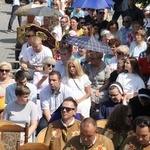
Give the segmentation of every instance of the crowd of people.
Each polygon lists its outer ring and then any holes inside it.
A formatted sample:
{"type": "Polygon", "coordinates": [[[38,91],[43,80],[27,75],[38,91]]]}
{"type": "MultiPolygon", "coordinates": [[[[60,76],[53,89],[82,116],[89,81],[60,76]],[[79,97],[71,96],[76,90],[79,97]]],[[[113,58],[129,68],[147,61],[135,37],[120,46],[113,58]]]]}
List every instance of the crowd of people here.
{"type": "MultiPolygon", "coordinates": [[[[46,1],[40,0],[36,0],[36,3],[61,11],[62,17],[55,14],[51,16],[37,17],[32,15],[28,15],[26,20],[21,25],[21,17],[18,18],[19,26],[36,24],[40,28],[46,29],[56,41],[55,47],[47,47],[34,29],[29,26],[25,28],[25,34],[24,32],[25,42],[21,46],[21,50],[18,58],[20,63],[20,67],[14,74],[14,76],[10,76],[12,68],[8,62],[0,62],[0,109],[4,110],[1,114],[1,118],[23,126],[27,123],[29,124],[29,142],[34,142],[34,132],[37,136],[43,128],[47,127],[44,143],[49,145],[52,139],[56,150],[86,149],[91,150],[95,149],[118,150],[127,150],[131,147],[146,150],[150,149],[150,31],[150,4],[143,11],[137,7],[135,0],[114,0],[114,14],[111,20],[108,16],[109,12],[105,9],[101,9],[97,10],[91,9],[71,8],[73,1],[55,0],[46,1]],[[104,43],[112,52],[112,54],[106,54],[101,52],[97,52],[90,49],[86,49],[85,46],[70,45],[64,40],[71,35],[75,37],[82,36],[93,38],[104,43]],[[98,130],[96,120],[107,119],[106,125],[100,134],[98,130]],[[119,28],[118,19],[122,14],[122,26],[119,28]]],[[[12,25],[15,18],[14,11],[18,9],[20,5],[20,0],[14,0],[11,16],[8,27],[7,33],[13,32],[12,25]]],[[[21,143],[24,143],[24,136],[21,136],[21,143]]]]}

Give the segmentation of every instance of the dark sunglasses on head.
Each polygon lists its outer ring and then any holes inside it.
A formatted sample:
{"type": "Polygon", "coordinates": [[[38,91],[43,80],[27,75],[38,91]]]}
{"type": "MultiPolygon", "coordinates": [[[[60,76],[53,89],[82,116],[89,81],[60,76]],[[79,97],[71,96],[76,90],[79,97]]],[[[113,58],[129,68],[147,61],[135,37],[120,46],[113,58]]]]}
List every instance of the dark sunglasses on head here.
{"type": "Polygon", "coordinates": [[[49,67],[53,66],[52,67],[52,68],[56,67],[54,66],[56,65],[48,64],[46,65],[49,67]]]}
{"type": "Polygon", "coordinates": [[[72,110],[75,110],[75,108],[73,108],[61,106],[60,108],[63,112],[64,109],[68,112],[72,110]]]}
{"type": "Polygon", "coordinates": [[[6,69],[0,69],[0,72],[6,72],[7,73],[11,71],[7,69],[6,69]]]}
{"type": "Polygon", "coordinates": [[[35,35],[26,35],[24,36],[29,38],[35,35]]]}

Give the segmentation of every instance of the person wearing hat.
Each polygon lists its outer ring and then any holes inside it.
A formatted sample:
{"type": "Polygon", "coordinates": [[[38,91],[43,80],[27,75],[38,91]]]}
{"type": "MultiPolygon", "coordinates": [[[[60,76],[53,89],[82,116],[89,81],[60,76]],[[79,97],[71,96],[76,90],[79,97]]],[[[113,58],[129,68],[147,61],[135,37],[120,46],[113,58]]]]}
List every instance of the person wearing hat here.
{"type": "Polygon", "coordinates": [[[150,89],[147,89],[143,88],[138,91],[138,95],[129,100],[129,104],[131,107],[133,111],[133,119],[139,116],[145,116],[143,115],[148,116],[150,117],[150,89]]]}

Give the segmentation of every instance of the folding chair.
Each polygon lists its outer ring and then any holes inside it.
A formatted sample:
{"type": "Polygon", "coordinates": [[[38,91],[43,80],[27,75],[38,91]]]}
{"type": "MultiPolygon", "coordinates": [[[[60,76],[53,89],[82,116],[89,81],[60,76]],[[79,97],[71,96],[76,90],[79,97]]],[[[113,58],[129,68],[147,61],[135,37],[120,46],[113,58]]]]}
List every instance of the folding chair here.
{"type": "Polygon", "coordinates": [[[38,142],[32,143],[27,143],[23,145],[20,145],[20,143],[18,140],[17,145],[17,150],[54,150],[53,147],[52,141],[53,142],[52,140],[50,146],[47,145],[43,143],[36,143],[38,142]]]}
{"type": "Polygon", "coordinates": [[[44,140],[47,129],[47,127],[43,129],[42,129],[38,135],[37,136],[36,142],[40,143],[44,143],[44,140]]]}
{"type": "Polygon", "coordinates": [[[26,123],[25,127],[22,127],[18,125],[14,124],[7,124],[8,123],[6,120],[6,124],[1,125],[0,124],[1,140],[2,141],[6,150],[12,149],[10,150],[16,150],[17,141],[21,138],[20,137],[21,132],[24,132],[25,134],[25,143],[29,142],[28,141],[28,132],[29,126],[28,128],[28,123],[26,123]]]}

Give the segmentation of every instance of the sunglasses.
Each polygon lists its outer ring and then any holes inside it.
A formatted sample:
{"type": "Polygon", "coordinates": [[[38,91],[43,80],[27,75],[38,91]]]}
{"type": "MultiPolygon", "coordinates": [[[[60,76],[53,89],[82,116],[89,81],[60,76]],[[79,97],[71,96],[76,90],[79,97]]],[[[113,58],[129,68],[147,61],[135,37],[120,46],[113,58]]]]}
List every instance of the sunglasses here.
{"type": "Polygon", "coordinates": [[[75,110],[75,108],[73,108],[61,106],[60,108],[63,112],[64,109],[68,112],[72,110],[75,110]]]}
{"type": "Polygon", "coordinates": [[[7,70],[4,69],[0,69],[0,72],[6,72],[7,73],[11,71],[6,69],[7,70]]]}
{"type": "Polygon", "coordinates": [[[26,35],[24,36],[29,38],[35,35],[26,35]]]}
{"type": "Polygon", "coordinates": [[[49,67],[53,66],[51,67],[54,68],[56,66],[51,64],[45,64],[49,67]]]}
{"type": "Polygon", "coordinates": [[[123,53],[119,52],[116,53],[119,55],[125,55],[123,53]]]}

